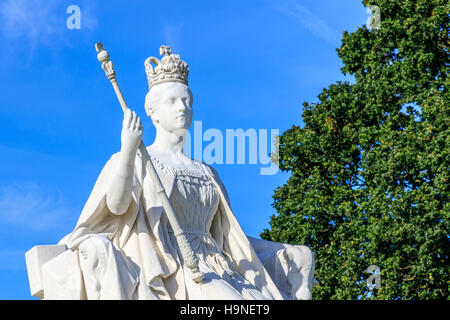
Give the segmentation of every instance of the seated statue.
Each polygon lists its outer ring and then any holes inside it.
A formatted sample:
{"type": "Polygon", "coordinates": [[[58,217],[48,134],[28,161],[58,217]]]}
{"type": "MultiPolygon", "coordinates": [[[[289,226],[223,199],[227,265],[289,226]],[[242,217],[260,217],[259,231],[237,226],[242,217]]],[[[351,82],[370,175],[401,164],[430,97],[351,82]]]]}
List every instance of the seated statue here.
{"type": "Polygon", "coordinates": [[[156,128],[156,137],[154,142],[147,150],[183,231],[198,259],[198,268],[204,276],[203,281],[194,281],[181,256],[174,232],[167,218],[156,188],[145,169],[143,156],[139,150],[143,129],[142,121],[135,113],[128,110],[124,116],[121,138],[121,150],[110,158],[101,172],[74,230],[60,241],[59,245],[64,245],[69,249],[46,262],[42,268],[44,299],[191,299],[195,300],[218,299],[243,300],[294,299],[311,299],[311,288],[314,283],[314,256],[307,247],[276,243],[246,236],[232,211],[226,190],[217,173],[211,166],[188,157],[184,154],[185,135],[191,124],[193,116],[193,96],[187,82],[188,66],[178,55],[172,54],[169,47],[162,46],[164,57],[160,60],[153,57],[147,59],[145,66],[149,84],[149,91],[145,99],[145,110],[156,128]]]}

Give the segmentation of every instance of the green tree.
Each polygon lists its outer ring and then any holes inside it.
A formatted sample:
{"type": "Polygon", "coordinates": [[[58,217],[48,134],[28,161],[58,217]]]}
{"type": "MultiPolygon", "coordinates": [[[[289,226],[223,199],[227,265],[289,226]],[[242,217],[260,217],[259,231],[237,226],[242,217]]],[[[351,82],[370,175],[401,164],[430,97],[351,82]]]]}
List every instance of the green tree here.
{"type": "Polygon", "coordinates": [[[353,82],[336,82],[318,94],[318,103],[303,103],[303,127],[293,126],[279,137],[279,169],[292,174],[286,183],[274,191],[274,206],[278,214],[271,217],[270,227],[261,234],[264,239],[307,245],[315,252],[316,276],[321,285],[313,289],[313,299],[448,299],[449,289],[450,143],[450,118],[448,85],[449,57],[449,3],[445,0],[363,0],[364,6],[377,5],[381,12],[381,27],[370,31],[365,25],[352,33],[344,32],[341,45],[337,51],[344,64],[341,72],[355,76],[353,82]],[[365,272],[371,264],[380,267],[381,287],[370,291],[366,282],[370,274],[365,272]]]}

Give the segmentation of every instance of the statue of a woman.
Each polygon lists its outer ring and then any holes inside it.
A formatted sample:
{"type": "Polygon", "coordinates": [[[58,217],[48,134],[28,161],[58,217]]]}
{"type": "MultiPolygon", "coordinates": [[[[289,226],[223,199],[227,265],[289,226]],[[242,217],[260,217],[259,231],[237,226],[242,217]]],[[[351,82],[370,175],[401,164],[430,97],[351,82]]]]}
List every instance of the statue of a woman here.
{"type": "MultiPolygon", "coordinates": [[[[190,126],[193,115],[193,96],[187,84],[188,66],[178,56],[171,53],[169,48],[164,46],[160,49],[165,56],[160,61],[152,56],[145,63],[150,88],[145,100],[145,109],[156,128],[156,139],[147,149],[179,222],[199,261],[199,269],[206,276],[201,284],[191,279],[189,269],[185,267],[174,235],[152,181],[146,172],[142,156],[138,150],[143,130],[141,121],[134,112],[125,112],[121,137],[121,150],[112,156],[103,169],[86,204],[74,230],[60,242],[76,253],[83,284],[66,289],[80,291],[67,296],[94,299],[311,299],[310,291],[313,279],[314,263],[311,251],[303,246],[290,246],[247,237],[232,212],[226,190],[213,167],[187,157],[184,153],[185,135],[190,126]],[[155,69],[149,62],[157,63],[155,69]]],[[[58,298],[58,294],[52,292],[53,284],[44,289],[45,297],[58,298]]],[[[47,272],[55,272],[55,268],[49,268],[47,272]]]]}

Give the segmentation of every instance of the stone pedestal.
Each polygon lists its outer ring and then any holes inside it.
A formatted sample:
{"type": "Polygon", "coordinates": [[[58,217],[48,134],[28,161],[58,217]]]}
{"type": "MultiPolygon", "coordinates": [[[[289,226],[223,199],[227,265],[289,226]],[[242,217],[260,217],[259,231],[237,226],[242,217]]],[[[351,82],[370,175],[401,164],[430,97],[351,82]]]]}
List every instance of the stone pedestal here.
{"type": "Polygon", "coordinates": [[[44,298],[43,281],[43,274],[42,269],[44,264],[67,250],[67,247],[64,245],[39,245],[41,246],[36,246],[29,250],[25,255],[31,294],[36,297],[43,299],[44,298]]]}

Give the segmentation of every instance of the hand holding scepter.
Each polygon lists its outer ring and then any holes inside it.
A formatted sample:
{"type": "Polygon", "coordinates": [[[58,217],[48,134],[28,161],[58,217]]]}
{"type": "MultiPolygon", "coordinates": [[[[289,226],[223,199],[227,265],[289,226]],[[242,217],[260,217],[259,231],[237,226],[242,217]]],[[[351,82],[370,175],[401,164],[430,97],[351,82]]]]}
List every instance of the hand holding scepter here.
{"type": "MultiPolygon", "coordinates": [[[[195,282],[202,283],[204,275],[199,269],[198,264],[199,263],[198,259],[181,227],[170,203],[167,195],[154,167],[143,141],[141,140],[139,147],[139,150],[144,160],[145,168],[151,177],[155,187],[155,191],[158,193],[169,222],[173,230],[185,264],[187,265],[192,272],[192,277],[195,282]]],[[[104,48],[103,43],[97,43],[95,47],[98,53],[97,58],[102,64],[102,68],[113,86],[115,92],[122,108],[125,114],[129,110],[127,106],[117,81],[115,72],[113,68],[113,64],[108,53],[104,48]]]]}

